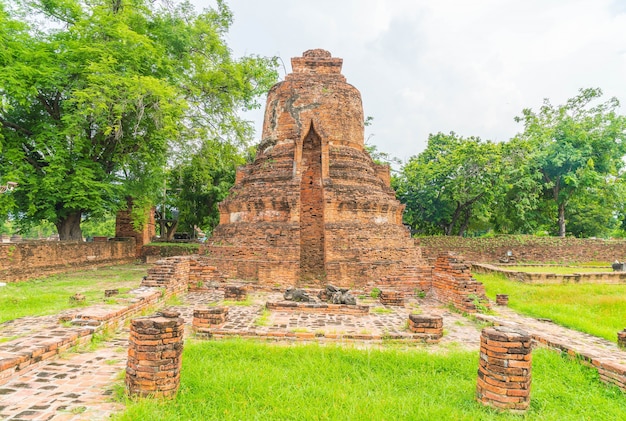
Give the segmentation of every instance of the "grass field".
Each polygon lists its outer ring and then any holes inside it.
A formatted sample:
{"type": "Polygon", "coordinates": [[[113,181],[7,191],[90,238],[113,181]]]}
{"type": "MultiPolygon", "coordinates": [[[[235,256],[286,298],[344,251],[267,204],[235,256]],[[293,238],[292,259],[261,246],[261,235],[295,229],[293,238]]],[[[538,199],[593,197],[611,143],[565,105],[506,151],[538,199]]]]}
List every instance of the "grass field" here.
{"type": "Polygon", "coordinates": [[[116,416],[116,420],[278,420],[568,420],[623,420],[626,397],[618,388],[606,386],[599,382],[597,372],[548,350],[534,350],[533,361],[531,406],[526,416],[496,413],[474,401],[478,362],[478,353],[469,352],[435,355],[420,351],[343,349],[335,346],[301,345],[283,346],[240,340],[186,343],[184,353],[180,392],[172,402],[147,399],[126,402],[127,411],[116,416]]]}
{"type": "Polygon", "coordinates": [[[9,320],[25,316],[36,316],[52,314],[77,306],[69,303],[69,297],[77,293],[83,294],[86,298],[85,302],[79,305],[84,306],[104,301],[104,290],[118,288],[121,293],[139,286],[141,279],[147,272],[147,266],[130,264],[62,274],[22,282],[10,283],[0,288],[0,323],[9,320]]]}
{"type": "Polygon", "coordinates": [[[495,301],[495,294],[509,294],[509,307],[533,317],[548,318],[561,325],[607,339],[616,342],[616,333],[626,327],[626,285],[602,284],[528,284],[509,280],[500,274],[474,274],[475,278],[485,285],[487,296],[495,301]]]}

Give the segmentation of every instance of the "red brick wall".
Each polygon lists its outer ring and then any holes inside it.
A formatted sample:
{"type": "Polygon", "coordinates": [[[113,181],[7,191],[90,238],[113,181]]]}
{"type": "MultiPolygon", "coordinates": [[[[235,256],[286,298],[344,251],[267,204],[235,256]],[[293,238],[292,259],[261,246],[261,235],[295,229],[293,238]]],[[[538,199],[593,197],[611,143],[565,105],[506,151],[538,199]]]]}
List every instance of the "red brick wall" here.
{"type": "Polygon", "coordinates": [[[506,255],[507,251],[511,251],[517,262],[573,263],[578,262],[626,260],[626,240],[581,239],[575,238],[539,237],[518,235],[487,238],[435,237],[424,237],[416,239],[416,244],[422,247],[422,253],[425,258],[435,259],[440,253],[450,251],[463,255],[468,261],[485,262],[497,262],[506,255]]]}
{"type": "Polygon", "coordinates": [[[129,209],[120,211],[117,213],[116,220],[116,225],[115,236],[119,238],[135,238],[135,256],[140,258],[143,246],[150,243],[156,234],[154,211],[154,207],[149,210],[147,221],[142,230],[138,231],[134,228],[132,221],[130,208],[132,205],[129,201],[129,209]]]}
{"type": "Polygon", "coordinates": [[[473,313],[477,311],[476,304],[479,304],[485,307],[489,307],[483,284],[472,278],[470,271],[470,266],[464,262],[462,258],[447,253],[439,256],[436,261],[432,274],[432,293],[435,298],[445,303],[449,303],[459,310],[468,313],[473,313]]]}
{"type": "Polygon", "coordinates": [[[52,242],[38,241],[7,244],[0,244],[0,281],[9,282],[25,280],[41,276],[64,272],[74,269],[132,262],[135,258],[135,240],[131,238],[120,241],[96,242],[52,242]]]}
{"type": "Polygon", "coordinates": [[[321,139],[312,129],[305,139],[303,146],[302,166],[306,168],[303,173],[300,185],[300,225],[301,229],[300,238],[300,257],[301,277],[305,279],[322,277],[324,273],[324,206],[321,169],[321,139]]]}

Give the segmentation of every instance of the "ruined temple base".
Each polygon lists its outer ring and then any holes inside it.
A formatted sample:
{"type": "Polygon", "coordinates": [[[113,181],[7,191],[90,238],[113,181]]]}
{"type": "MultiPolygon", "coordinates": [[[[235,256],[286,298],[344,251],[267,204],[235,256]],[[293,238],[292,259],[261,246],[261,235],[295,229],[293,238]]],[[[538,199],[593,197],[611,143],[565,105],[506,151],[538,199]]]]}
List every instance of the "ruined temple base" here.
{"type": "Polygon", "coordinates": [[[370,307],[366,305],[355,305],[335,304],[312,302],[278,301],[280,302],[267,302],[265,306],[269,310],[287,312],[321,313],[334,314],[365,315],[369,314],[370,307]]]}

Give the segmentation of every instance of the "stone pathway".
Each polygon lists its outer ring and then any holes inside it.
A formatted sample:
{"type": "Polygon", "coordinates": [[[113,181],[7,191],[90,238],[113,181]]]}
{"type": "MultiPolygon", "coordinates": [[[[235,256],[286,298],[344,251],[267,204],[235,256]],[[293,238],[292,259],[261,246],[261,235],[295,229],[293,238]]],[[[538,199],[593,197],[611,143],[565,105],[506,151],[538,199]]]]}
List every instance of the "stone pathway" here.
{"type": "Polygon", "coordinates": [[[46,363],[0,386],[0,419],[13,421],[24,420],[43,421],[54,420],[58,421],[97,420],[107,420],[113,412],[123,410],[123,405],[111,401],[112,388],[126,364],[127,342],[128,332],[120,332],[116,337],[103,343],[96,350],[77,353],[69,352],[54,360],[46,363]]]}
{"type": "MultiPolygon", "coordinates": [[[[66,352],[59,358],[45,362],[0,386],[0,420],[41,420],[50,421],[105,420],[113,413],[123,409],[122,405],[112,401],[113,388],[121,383],[120,375],[126,366],[127,341],[128,331],[122,330],[114,337],[93,350],[78,353],[66,352]]],[[[450,311],[440,303],[426,299],[411,299],[402,307],[383,306],[375,300],[365,299],[365,303],[371,306],[370,314],[363,316],[354,315],[273,311],[269,313],[263,311],[265,302],[281,300],[281,294],[256,292],[250,295],[250,306],[229,305],[229,317],[223,328],[243,332],[254,332],[254,336],[276,340],[276,334],[282,332],[333,332],[358,335],[367,332],[372,336],[404,332],[408,316],[412,311],[442,316],[444,321],[444,337],[439,344],[425,344],[399,341],[400,346],[418,348],[437,353],[446,352],[451,349],[477,351],[480,343],[480,325],[450,311]]],[[[553,343],[564,343],[576,352],[602,361],[626,365],[626,353],[610,342],[544,322],[518,315],[508,308],[496,307],[497,315],[479,315],[479,319],[499,324],[520,327],[530,332],[536,340],[553,343]]],[[[26,343],[29,335],[37,336],[54,330],[53,322],[59,316],[48,316],[41,318],[20,319],[0,326],[0,338],[21,337],[0,346],[7,352],[11,343],[26,343]]],[[[181,312],[181,316],[185,319],[189,335],[194,308],[219,304],[223,297],[222,291],[189,292],[179,305],[167,307],[181,312]]],[[[380,341],[353,341],[352,346],[363,347],[385,347],[380,341]]],[[[315,335],[311,335],[304,340],[316,340],[315,335]]]]}

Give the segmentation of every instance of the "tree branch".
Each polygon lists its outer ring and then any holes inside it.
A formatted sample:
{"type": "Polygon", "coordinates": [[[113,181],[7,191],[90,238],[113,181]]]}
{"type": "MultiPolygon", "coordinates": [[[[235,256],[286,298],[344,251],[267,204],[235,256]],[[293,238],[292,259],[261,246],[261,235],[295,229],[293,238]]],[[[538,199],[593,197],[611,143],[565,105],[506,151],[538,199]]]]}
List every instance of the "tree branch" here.
{"type": "Polygon", "coordinates": [[[28,136],[32,136],[33,132],[14,123],[8,121],[0,117],[0,123],[5,127],[13,129],[24,134],[28,136]]]}

